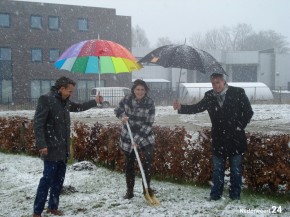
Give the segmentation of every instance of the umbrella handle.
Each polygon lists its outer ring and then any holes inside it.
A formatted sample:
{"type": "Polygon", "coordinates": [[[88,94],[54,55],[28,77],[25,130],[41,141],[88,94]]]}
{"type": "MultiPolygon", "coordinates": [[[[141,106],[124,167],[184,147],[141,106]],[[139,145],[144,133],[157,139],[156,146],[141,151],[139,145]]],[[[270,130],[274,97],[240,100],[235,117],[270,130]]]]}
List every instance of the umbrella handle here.
{"type": "Polygon", "coordinates": [[[148,185],[146,179],[144,171],[139,155],[135,144],[134,141],[130,127],[128,121],[127,121],[126,125],[130,136],[131,142],[132,145],[135,153],[138,164],[140,169],[143,182],[145,190],[146,189],[148,189],[148,185]]]}

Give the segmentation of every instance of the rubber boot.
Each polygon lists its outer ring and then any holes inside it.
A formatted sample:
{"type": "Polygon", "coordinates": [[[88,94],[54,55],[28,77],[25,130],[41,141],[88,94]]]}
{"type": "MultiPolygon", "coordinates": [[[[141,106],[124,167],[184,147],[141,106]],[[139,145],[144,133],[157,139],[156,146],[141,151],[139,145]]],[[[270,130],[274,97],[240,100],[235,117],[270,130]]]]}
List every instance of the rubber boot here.
{"type": "Polygon", "coordinates": [[[125,196],[122,198],[126,199],[130,199],[134,197],[133,188],[127,188],[127,190],[125,196]]]}
{"type": "Polygon", "coordinates": [[[127,176],[126,178],[127,190],[125,196],[122,198],[126,199],[130,199],[134,197],[134,187],[135,181],[134,177],[131,177],[127,176]]]}

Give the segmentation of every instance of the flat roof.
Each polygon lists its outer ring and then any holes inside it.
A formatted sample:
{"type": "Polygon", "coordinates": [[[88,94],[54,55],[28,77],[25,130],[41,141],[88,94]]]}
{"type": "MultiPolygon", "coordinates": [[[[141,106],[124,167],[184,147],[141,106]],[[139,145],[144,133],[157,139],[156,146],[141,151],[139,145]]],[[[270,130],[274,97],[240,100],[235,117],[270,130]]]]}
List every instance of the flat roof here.
{"type": "MultiPolygon", "coordinates": [[[[165,79],[153,79],[149,78],[151,79],[148,78],[146,79],[140,79],[142,80],[149,83],[170,83],[170,81],[165,79]]],[[[132,79],[132,83],[133,82],[137,79],[132,79]]]]}

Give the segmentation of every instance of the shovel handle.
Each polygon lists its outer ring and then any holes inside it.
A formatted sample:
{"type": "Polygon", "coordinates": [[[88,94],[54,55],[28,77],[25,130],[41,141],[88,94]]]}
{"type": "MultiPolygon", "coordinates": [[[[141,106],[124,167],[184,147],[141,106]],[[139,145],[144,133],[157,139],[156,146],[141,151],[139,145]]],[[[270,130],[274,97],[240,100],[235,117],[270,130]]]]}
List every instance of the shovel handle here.
{"type": "Polygon", "coordinates": [[[127,121],[126,125],[130,136],[131,142],[132,145],[135,153],[138,164],[140,169],[143,182],[145,190],[146,189],[148,189],[148,187],[144,171],[139,155],[136,147],[134,141],[130,127],[128,122],[127,121]]]}

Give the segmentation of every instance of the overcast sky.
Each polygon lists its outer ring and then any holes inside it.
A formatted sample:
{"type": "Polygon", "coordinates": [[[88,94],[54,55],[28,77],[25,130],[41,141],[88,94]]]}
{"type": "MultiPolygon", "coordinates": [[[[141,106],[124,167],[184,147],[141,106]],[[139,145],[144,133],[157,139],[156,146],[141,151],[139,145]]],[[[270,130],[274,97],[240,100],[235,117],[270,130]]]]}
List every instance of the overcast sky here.
{"type": "Polygon", "coordinates": [[[224,26],[231,27],[241,23],[251,24],[255,31],[266,30],[273,30],[287,37],[289,43],[290,41],[290,0],[61,0],[31,0],[29,1],[69,4],[100,7],[115,8],[117,15],[124,15],[132,17],[132,25],[135,26],[137,24],[144,29],[151,45],[155,45],[158,38],[167,36],[173,41],[178,41],[183,42],[185,38],[189,38],[194,32],[199,32],[203,33],[214,28],[219,28],[224,26]]]}

